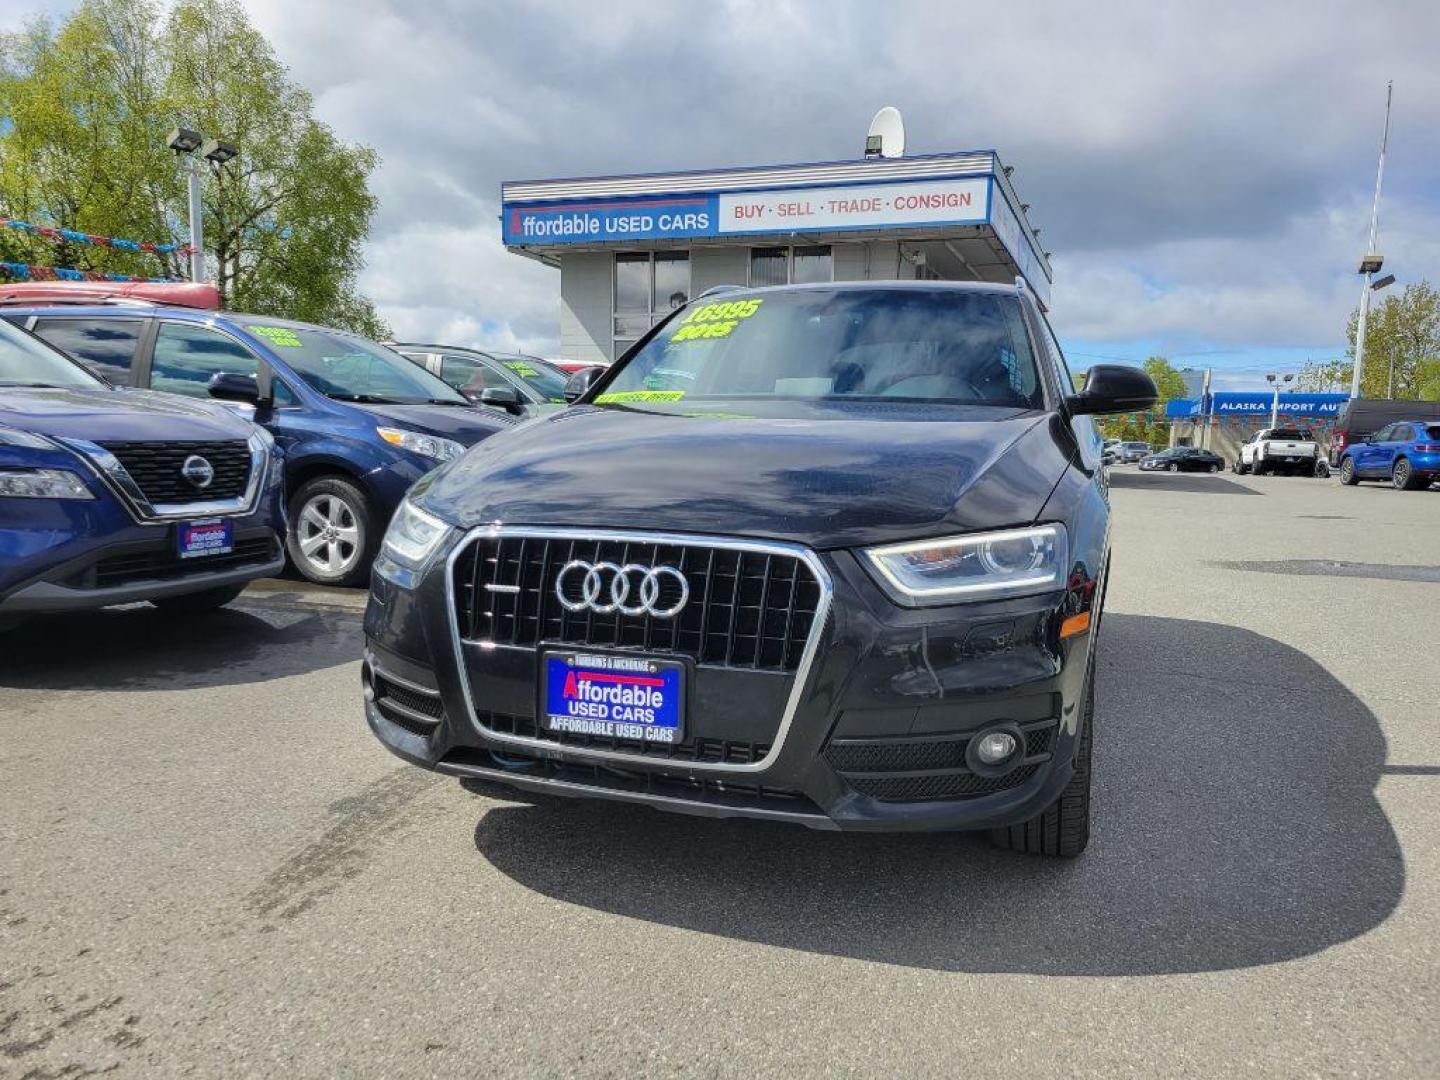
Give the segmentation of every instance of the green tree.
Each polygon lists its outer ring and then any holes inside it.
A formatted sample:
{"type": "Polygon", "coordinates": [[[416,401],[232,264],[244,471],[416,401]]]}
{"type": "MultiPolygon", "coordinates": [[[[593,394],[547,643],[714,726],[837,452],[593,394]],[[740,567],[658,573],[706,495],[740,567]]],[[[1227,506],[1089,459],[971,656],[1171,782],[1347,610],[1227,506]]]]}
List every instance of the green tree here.
{"type": "MultiPolygon", "coordinates": [[[[1391,295],[1372,307],[1367,326],[1361,390],[1362,397],[1431,400],[1440,400],[1440,295],[1426,280],[1407,285],[1398,295],[1391,295]]],[[[1355,340],[1359,315],[1358,307],[1350,316],[1347,324],[1348,358],[1306,364],[1299,378],[1304,389],[1349,389],[1352,379],[1355,340]]]]}
{"type": "MultiPolygon", "coordinates": [[[[209,264],[228,307],[347,327],[375,337],[387,334],[372,305],[355,289],[362,248],[376,204],[367,182],[379,159],[371,148],[346,144],[314,117],[311,95],[295,84],[236,0],[180,0],[163,15],[154,0],[88,0],[57,29],[42,19],[19,34],[0,38],[0,114],[10,122],[0,127],[0,215],[102,235],[182,243],[186,238],[186,165],[163,147],[167,131],[182,125],[238,143],[241,155],[222,169],[206,165],[203,174],[204,235],[209,264]]],[[[54,241],[0,229],[0,258],[146,276],[184,276],[184,260],[54,241]]]]}

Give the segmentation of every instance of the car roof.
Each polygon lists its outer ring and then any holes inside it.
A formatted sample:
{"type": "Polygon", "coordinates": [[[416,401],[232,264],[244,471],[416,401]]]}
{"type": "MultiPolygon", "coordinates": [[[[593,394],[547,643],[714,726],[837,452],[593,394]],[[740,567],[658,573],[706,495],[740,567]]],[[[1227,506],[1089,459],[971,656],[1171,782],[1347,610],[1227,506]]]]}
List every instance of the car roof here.
{"type": "Polygon", "coordinates": [[[209,325],[229,323],[243,327],[252,323],[318,331],[356,337],[361,336],[343,329],[278,317],[230,311],[212,311],[194,308],[153,304],[101,304],[89,305],[67,303],[63,304],[7,305],[0,307],[0,316],[77,317],[126,319],[157,317],[209,325]]]}
{"type": "MultiPolygon", "coordinates": [[[[875,291],[939,291],[1017,295],[1026,290],[1014,284],[929,280],[862,280],[822,282],[765,286],[733,286],[733,292],[774,294],[779,293],[817,291],[860,292],[875,291]]],[[[691,302],[701,299],[698,295],[691,302]]],[[[717,296],[732,294],[728,292],[717,296]]]]}

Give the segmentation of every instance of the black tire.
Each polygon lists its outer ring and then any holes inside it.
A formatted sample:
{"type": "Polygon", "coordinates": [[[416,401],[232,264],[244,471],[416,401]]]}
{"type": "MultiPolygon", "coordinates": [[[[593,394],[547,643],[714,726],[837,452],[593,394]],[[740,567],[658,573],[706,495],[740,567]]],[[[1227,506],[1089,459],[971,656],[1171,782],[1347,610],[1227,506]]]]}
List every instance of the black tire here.
{"type": "Polygon", "coordinates": [[[197,615],[217,609],[229,603],[239,597],[246,587],[246,582],[213,588],[203,591],[150,600],[151,604],[167,614],[184,615],[197,615]]]}
{"type": "Polygon", "coordinates": [[[1179,470],[1179,465],[1176,463],[1171,463],[1168,467],[1168,471],[1176,474],[1179,470]]]}
{"type": "Polygon", "coordinates": [[[1217,464],[1211,464],[1208,468],[1208,472],[1212,474],[1216,474],[1221,470],[1221,466],[1217,464]]]}
{"type": "Polygon", "coordinates": [[[1356,473],[1353,458],[1347,456],[1342,461],[1340,465],[1339,478],[1342,485],[1349,486],[1357,486],[1359,478],[1356,473]]]}
{"type": "Polygon", "coordinates": [[[1092,719],[1094,699],[1094,649],[1097,643],[1092,641],[1091,669],[1087,676],[1083,699],[1083,712],[1072,778],[1055,801],[1039,814],[1020,824],[990,830],[990,840],[998,848],[1039,855],[1072,858],[1084,853],[1089,841],[1092,743],[1092,719]]]}
{"type": "Polygon", "coordinates": [[[291,563],[302,576],[316,584],[336,586],[358,586],[367,580],[381,530],[368,496],[353,482],[334,476],[324,476],[305,482],[290,500],[287,548],[291,563]],[[324,533],[325,523],[333,523],[337,531],[333,537],[324,533]],[[312,516],[306,512],[312,508],[317,512],[312,516]],[[329,508],[323,514],[319,507],[329,508]]]}
{"type": "Polygon", "coordinates": [[[1429,481],[1421,476],[1417,475],[1408,459],[1402,457],[1396,460],[1392,468],[1392,485],[1398,490],[1418,490],[1428,486],[1429,481]]]}

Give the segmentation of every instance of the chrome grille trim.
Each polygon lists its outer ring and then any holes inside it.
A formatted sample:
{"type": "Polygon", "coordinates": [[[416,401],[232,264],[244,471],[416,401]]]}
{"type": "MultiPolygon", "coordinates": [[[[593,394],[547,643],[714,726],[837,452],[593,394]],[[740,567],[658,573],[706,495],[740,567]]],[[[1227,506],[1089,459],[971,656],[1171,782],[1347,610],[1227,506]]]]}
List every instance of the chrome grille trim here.
{"type": "MultiPolygon", "coordinates": [[[[455,658],[468,717],[473,726],[490,740],[550,756],[596,759],[683,769],[688,773],[709,772],[728,774],[763,772],[772,765],[781,752],[803,695],[826,627],[834,593],[833,579],[819,557],[807,547],[787,543],[693,534],[642,531],[498,525],[477,527],[464,534],[447,556],[444,565],[446,606],[455,658]],[[471,544],[481,539],[501,537],[571,540],[593,540],[707,547],[751,553],[790,556],[805,564],[819,585],[820,597],[800,661],[792,676],[790,693],[770,749],[761,759],[750,763],[672,762],[638,753],[561,745],[553,741],[502,733],[480,723],[473,698],[455,597],[455,563],[471,544]]],[[[494,644],[481,641],[472,643],[484,648],[494,644]]],[[[538,653],[538,649],[526,647],[526,651],[538,653]]]]}
{"type": "Polygon", "coordinates": [[[270,459],[265,440],[253,433],[247,440],[251,457],[249,478],[244,494],[234,498],[170,504],[162,503],[152,504],[115,455],[99,444],[84,439],[68,438],[55,440],[73,452],[101,479],[127,510],[137,523],[144,525],[166,524],[173,521],[221,515],[243,517],[253,513],[265,481],[270,459]]]}

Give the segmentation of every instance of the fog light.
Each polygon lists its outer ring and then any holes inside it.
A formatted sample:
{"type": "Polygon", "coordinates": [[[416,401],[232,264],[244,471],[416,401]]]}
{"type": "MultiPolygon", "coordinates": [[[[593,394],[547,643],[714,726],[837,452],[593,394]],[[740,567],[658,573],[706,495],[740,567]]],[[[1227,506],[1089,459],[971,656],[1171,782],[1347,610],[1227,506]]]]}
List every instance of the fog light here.
{"type": "Polygon", "coordinates": [[[1013,755],[1019,743],[1012,734],[1004,731],[990,733],[981,737],[976,747],[976,755],[981,762],[988,765],[998,765],[1013,755]]]}

